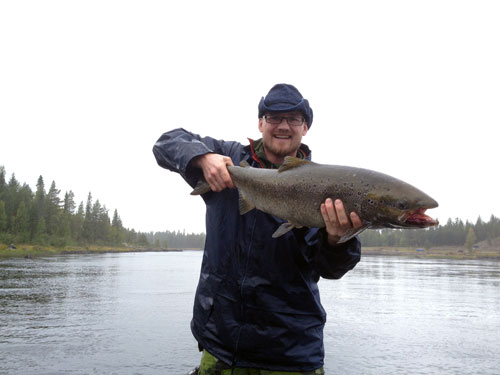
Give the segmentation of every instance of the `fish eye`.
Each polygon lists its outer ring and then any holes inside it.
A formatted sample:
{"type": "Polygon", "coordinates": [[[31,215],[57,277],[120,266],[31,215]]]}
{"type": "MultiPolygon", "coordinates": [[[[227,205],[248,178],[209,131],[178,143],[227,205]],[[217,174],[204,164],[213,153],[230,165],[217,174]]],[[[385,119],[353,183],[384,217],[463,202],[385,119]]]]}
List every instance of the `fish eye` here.
{"type": "Polygon", "coordinates": [[[408,209],[408,202],[404,200],[400,200],[396,202],[396,207],[401,210],[405,210],[408,209]]]}

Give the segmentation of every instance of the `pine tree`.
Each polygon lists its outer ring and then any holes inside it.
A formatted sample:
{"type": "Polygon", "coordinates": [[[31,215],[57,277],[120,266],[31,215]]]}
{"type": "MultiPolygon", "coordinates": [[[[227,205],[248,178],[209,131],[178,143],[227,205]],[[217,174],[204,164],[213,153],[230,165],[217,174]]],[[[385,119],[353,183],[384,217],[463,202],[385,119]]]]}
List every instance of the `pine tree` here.
{"type": "Polygon", "coordinates": [[[30,223],[28,210],[25,205],[24,201],[21,201],[16,212],[15,218],[13,224],[13,229],[12,231],[15,236],[17,242],[25,243],[29,241],[30,233],[29,234],[30,228],[30,223]]]}
{"type": "Polygon", "coordinates": [[[58,232],[59,218],[60,208],[61,202],[59,196],[60,190],[56,188],[55,181],[52,181],[51,185],[46,197],[46,216],[45,214],[47,231],[49,235],[53,235],[58,232]]]}
{"type": "Polygon", "coordinates": [[[43,178],[41,174],[37,180],[35,196],[31,212],[31,224],[30,222],[31,230],[31,238],[34,239],[40,236],[40,231],[39,224],[40,226],[40,221],[45,215],[45,196],[46,196],[43,178]]]}
{"type": "Polygon", "coordinates": [[[70,190],[70,191],[65,193],[63,208],[63,211],[66,213],[70,214],[74,214],[74,209],[75,211],[76,205],[74,199],[74,193],[70,190]]]}
{"type": "Polygon", "coordinates": [[[6,187],[6,196],[5,205],[6,205],[5,209],[7,217],[7,230],[12,230],[14,220],[19,203],[19,197],[18,192],[20,188],[19,182],[17,181],[14,173],[13,173],[6,187]]]}
{"type": "Polygon", "coordinates": [[[5,210],[5,204],[3,200],[0,200],[0,232],[2,232],[6,231],[7,227],[7,216],[5,210]]]}
{"type": "Polygon", "coordinates": [[[105,206],[101,206],[101,205],[98,199],[93,205],[92,212],[92,220],[94,231],[95,236],[95,240],[101,243],[108,243],[110,239],[110,233],[111,225],[110,220],[108,215],[108,211],[105,206]]]}
{"type": "Polygon", "coordinates": [[[119,217],[117,209],[115,209],[114,212],[112,222],[112,227],[119,228],[123,228],[121,218],[119,217]]]}
{"type": "Polygon", "coordinates": [[[89,243],[93,243],[94,239],[92,220],[92,196],[90,192],[89,192],[85,209],[85,214],[83,223],[83,227],[82,238],[84,242],[89,243]]]}
{"type": "Polygon", "coordinates": [[[41,217],[38,222],[37,226],[37,230],[34,237],[34,242],[38,244],[43,245],[47,244],[48,240],[47,231],[46,229],[45,218],[41,217]]]}
{"type": "Polygon", "coordinates": [[[125,238],[124,230],[121,219],[118,213],[117,209],[115,209],[114,212],[112,221],[111,226],[111,242],[116,245],[120,245],[124,242],[125,238]]]}
{"type": "Polygon", "coordinates": [[[83,243],[83,228],[85,216],[85,214],[83,202],[81,202],[75,215],[72,219],[72,223],[71,230],[73,240],[77,243],[83,243]]]}
{"type": "Polygon", "coordinates": [[[5,202],[6,183],[6,178],[5,180],[6,172],[4,166],[0,166],[0,200],[5,202]]]}

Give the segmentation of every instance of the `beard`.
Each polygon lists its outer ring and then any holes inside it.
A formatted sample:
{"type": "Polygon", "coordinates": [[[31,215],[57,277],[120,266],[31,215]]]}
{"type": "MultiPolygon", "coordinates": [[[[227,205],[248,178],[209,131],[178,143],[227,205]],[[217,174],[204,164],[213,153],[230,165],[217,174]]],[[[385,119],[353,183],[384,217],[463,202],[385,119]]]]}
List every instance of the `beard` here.
{"type": "Polygon", "coordinates": [[[301,144],[301,139],[297,139],[291,138],[291,142],[287,142],[286,144],[280,144],[280,141],[277,141],[275,138],[271,137],[267,139],[264,136],[263,141],[264,150],[276,156],[281,158],[287,156],[295,156],[301,144]]]}

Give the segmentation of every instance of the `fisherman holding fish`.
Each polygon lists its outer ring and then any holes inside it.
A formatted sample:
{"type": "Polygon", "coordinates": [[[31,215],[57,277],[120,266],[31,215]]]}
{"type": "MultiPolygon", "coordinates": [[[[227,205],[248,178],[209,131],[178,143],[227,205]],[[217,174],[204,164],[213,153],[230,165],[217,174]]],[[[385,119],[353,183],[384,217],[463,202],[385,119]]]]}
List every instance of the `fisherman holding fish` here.
{"type": "MultiPolygon", "coordinates": [[[[183,129],[176,129],[162,135],[153,148],[157,162],[162,167],[178,173],[194,188],[200,180],[206,180],[211,190],[202,195],[206,205],[206,240],[200,278],[195,298],[191,330],[203,352],[198,375],[233,374],[324,374],[323,328],[326,321],[326,314],[321,304],[317,282],[320,278],[339,279],[360,261],[361,246],[358,238],[345,234],[354,234],[365,225],[356,212],[347,212],[341,200],[329,197],[319,204],[323,222],[320,228],[309,228],[285,222],[280,218],[247,205],[236,189],[228,168],[243,163],[255,168],[276,169],[285,162],[287,156],[310,161],[311,151],[301,142],[312,126],[313,112],[308,102],[294,86],[287,84],[276,84],[258,105],[258,128],[262,135],[261,139],[251,140],[249,145],[199,136],[183,129]],[[276,234],[279,227],[286,229],[276,234]]],[[[287,205],[285,190],[282,205],[287,205]]]]}

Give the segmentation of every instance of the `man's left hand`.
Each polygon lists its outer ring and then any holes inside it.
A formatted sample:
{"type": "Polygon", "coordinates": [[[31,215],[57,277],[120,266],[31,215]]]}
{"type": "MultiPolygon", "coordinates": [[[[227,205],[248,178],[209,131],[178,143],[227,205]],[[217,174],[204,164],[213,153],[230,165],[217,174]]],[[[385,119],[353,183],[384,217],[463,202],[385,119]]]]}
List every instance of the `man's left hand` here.
{"type": "Polygon", "coordinates": [[[341,200],[337,198],[334,203],[331,198],[327,198],[325,202],[321,204],[321,213],[323,217],[328,235],[328,242],[331,246],[337,244],[341,237],[349,230],[361,228],[363,224],[362,221],[356,213],[352,212],[348,216],[341,200]]]}

